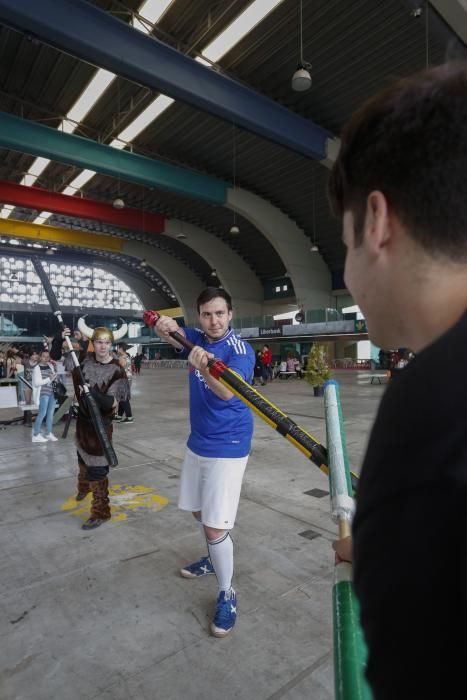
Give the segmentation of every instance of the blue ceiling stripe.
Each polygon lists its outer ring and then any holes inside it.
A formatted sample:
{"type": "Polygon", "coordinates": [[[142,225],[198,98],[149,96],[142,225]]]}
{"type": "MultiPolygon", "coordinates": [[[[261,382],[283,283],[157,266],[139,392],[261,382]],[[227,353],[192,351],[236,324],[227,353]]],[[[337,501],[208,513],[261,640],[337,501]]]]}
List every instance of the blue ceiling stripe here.
{"type": "Polygon", "coordinates": [[[31,34],[67,53],[104,68],[128,79],[185,102],[244,128],[255,134],[306,156],[320,160],[326,158],[326,139],[333,136],[330,132],[247,87],[199,63],[152,37],[146,35],[100,9],[82,0],[0,0],[0,21],[31,34]]]}

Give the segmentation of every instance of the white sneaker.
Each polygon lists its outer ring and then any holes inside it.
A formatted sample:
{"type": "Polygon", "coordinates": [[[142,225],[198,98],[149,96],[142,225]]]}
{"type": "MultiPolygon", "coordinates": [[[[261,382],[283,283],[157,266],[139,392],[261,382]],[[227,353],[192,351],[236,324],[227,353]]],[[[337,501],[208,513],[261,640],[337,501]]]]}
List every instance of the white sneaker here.
{"type": "Polygon", "coordinates": [[[58,441],[58,438],[52,433],[48,433],[50,434],[46,434],[45,438],[49,441],[58,441]]]}
{"type": "Polygon", "coordinates": [[[32,438],[32,442],[34,443],[38,442],[39,443],[43,443],[47,442],[47,440],[42,434],[34,435],[33,433],[32,438]]]}

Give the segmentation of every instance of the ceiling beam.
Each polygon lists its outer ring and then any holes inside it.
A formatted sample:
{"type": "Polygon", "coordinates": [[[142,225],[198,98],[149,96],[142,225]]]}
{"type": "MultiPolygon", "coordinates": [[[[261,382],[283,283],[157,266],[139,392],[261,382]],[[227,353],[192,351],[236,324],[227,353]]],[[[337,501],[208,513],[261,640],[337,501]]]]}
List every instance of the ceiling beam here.
{"type": "MultiPolygon", "coordinates": [[[[446,60],[454,58],[461,58],[465,59],[467,56],[466,47],[467,49],[467,3],[463,0],[430,0],[431,4],[454,33],[458,36],[462,43],[457,47],[448,46],[447,51],[450,55],[446,55],[446,60]]],[[[447,44],[453,39],[449,37],[445,40],[447,44]]]]}
{"type": "Polygon", "coordinates": [[[0,146],[20,152],[45,157],[58,162],[66,163],[89,169],[112,176],[119,179],[165,190],[216,204],[225,204],[227,185],[222,180],[126,151],[117,149],[77,135],[64,133],[55,129],[0,111],[0,146]]]}
{"type": "Polygon", "coordinates": [[[0,219],[0,235],[15,238],[22,238],[46,244],[57,244],[117,252],[121,251],[125,240],[108,235],[87,233],[59,227],[44,225],[40,225],[27,222],[9,219],[0,219]]]}
{"type": "Polygon", "coordinates": [[[165,219],[162,215],[132,208],[117,209],[111,204],[77,196],[71,196],[36,187],[30,187],[7,181],[0,181],[0,203],[28,208],[40,211],[47,211],[81,218],[101,221],[125,228],[135,229],[151,233],[163,233],[165,226],[165,219]]]}
{"type": "Polygon", "coordinates": [[[284,107],[271,99],[232,79],[207,67],[151,36],[146,35],[84,0],[0,0],[0,20],[9,26],[25,32],[67,53],[142,85],[163,93],[237,125],[259,136],[309,157],[320,160],[327,158],[326,141],[333,136],[330,132],[284,107]]]}

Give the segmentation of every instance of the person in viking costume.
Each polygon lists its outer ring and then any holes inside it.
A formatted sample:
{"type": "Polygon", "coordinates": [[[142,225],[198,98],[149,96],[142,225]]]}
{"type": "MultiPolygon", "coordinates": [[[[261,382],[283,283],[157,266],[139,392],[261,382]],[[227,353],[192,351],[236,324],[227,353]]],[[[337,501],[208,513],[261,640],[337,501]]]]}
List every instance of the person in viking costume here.
{"type": "MultiPolygon", "coordinates": [[[[93,342],[94,352],[85,354],[80,365],[86,382],[101,412],[106,432],[110,441],[112,436],[112,420],[119,401],[125,401],[129,395],[129,385],[125,371],[111,353],[112,344],[122,338],[127,333],[127,324],[123,324],[119,329],[113,332],[108,327],[98,327],[94,329],[86,325],[84,318],[79,318],[78,329],[93,342]]],[[[84,499],[88,493],[92,492],[92,500],[90,518],[81,526],[85,530],[90,530],[98,527],[111,517],[108,486],[109,466],[89,415],[85,401],[83,400],[79,373],[75,367],[72,374],[75,391],[79,404],[76,429],[76,440],[79,468],[77,501],[84,499]]]]}

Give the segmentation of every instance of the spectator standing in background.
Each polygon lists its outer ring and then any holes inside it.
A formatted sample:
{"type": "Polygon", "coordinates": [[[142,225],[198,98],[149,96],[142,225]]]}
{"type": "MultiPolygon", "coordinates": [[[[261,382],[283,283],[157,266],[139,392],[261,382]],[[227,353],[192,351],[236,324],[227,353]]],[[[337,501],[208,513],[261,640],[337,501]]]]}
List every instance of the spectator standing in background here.
{"type": "Polygon", "coordinates": [[[265,378],[272,381],[273,377],[272,366],[272,358],[273,360],[272,352],[269,347],[269,346],[265,344],[262,350],[262,361],[265,368],[265,378]]]}
{"type": "Polygon", "coordinates": [[[32,442],[37,443],[44,443],[48,441],[58,441],[52,431],[55,406],[55,399],[53,391],[53,382],[56,377],[55,370],[50,361],[50,356],[49,351],[44,349],[40,354],[39,359],[39,363],[33,368],[32,375],[32,381],[34,397],[34,403],[39,406],[38,414],[34,423],[32,438],[32,442]],[[46,433],[45,438],[40,431],[44,417],[46,420],[46,433]]]}
{"type": "Polygon", "coordinates": [[[121,423],[130,423],[134,422],[131,405],[130,403],[131,395],[132,370],[131,366],[132,364],[131,358],[127,352],[127,346],[124,342],[117,346],[117,358],[121,367],[125,370],[129,385],[128,395],[126,399],[119,401],[117,413],[115,417],[115,421],[121,423]]]}
{"type": "Polygon", "coordinates": [[[138,376],[141,372],[141,365],[143,357],[142,353],[138,353],[134,358],[134,364],[136,373],[138,376]]]}

